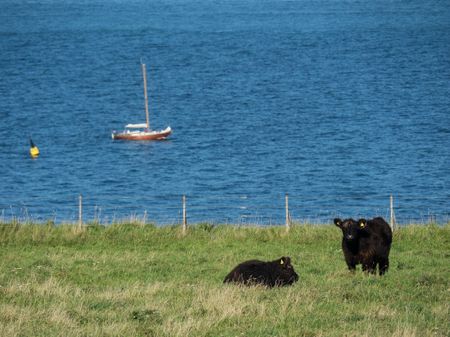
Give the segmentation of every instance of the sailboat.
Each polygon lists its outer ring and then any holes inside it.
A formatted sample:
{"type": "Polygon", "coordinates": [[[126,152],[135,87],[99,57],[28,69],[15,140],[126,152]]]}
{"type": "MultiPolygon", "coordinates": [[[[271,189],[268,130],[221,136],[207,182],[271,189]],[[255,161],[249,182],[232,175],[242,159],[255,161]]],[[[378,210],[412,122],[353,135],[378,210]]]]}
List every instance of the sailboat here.
{"type": "Polygon", "coordinates": [[[114,130],[112,133],[112,139],[115,140],[162,140],[166,138],[171,134],[172,130],[170,126],[163,130],[152,130],[150,127],[149,115],[148,102],[147,89],[146,68],[145,64],[141,63],[144,85],[145,110],[146,114],[146,123],[134,124],[127,124],[124,131],[118,132],[114,130]]]}

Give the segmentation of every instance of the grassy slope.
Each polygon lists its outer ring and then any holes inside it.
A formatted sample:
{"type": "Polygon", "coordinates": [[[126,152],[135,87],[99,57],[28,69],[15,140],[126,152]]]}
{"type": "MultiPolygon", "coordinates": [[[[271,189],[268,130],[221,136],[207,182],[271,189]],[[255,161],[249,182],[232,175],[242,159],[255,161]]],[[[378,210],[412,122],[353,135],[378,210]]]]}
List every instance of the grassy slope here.
{"type": "Polygon", "coordinates": [[[20,226],[1,225],[0,233],[0,336],[331,336],[449,336],[450,227],[410,226],[396,231],[391,252],[391,268],[385,277],[368,276],[359,271],[353,275],[347,271],[340,247],[340,232],[336,227],[326,226],[315,227],[303,226],[294,227],[288,235],[283,228],[243,228],[224,226],[212,228],[206,225],[191,228],[186,238],[181,236],[179,228],[155,228],[151,226],[118,225],[105,228],[95,227],[79,232],[72,227],[20,226]],[[295,286],[278,289],[246,288],[222,284],[223,277],[238,263],[251,258],[271,260],[284,255],[291,256],[300,280],[295,286]]]}

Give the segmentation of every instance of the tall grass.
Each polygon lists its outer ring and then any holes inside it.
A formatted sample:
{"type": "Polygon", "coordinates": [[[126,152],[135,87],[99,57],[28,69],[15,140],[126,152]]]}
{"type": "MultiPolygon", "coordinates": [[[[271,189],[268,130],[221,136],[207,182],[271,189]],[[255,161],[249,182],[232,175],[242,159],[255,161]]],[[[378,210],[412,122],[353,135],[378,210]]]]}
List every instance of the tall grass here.
{"type": "Polygon", "coordinates": [[[449,336],[450,226],[408,226],[395,232],[391,255],[391,267],[386,276],[382,277],[348,272],[340,248],[340,231],[334,226],[294,226],[288,234],[282,227],[245,227],[200,225],[190,228],[185,237],[179,227],[158,227],[140,224],[124,224],[105,227],[97,225],[81,229],[71,226],[21,225],[17,223],[0,227],[0,336],[449,336]],[[253,258],[271,260],[284,255],[290,255],[300,279],[294,286],[283,288],[243,287],[221,284],[224,277],[238,262],[253,258]]]}

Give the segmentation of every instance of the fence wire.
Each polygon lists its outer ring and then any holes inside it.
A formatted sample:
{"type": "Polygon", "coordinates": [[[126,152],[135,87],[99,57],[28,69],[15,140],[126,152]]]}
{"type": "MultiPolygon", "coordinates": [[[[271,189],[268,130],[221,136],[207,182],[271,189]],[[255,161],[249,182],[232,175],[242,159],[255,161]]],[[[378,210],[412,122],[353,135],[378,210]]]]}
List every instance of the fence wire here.
{"type": "MultiPolygon", "coordinates": [[[[282,225],[286,223],[286,207],[284,194],[263,195],[250,195],[242,193],[226,195],[186,195],[187,219],[189,223],[198,223],[233,224],[282,225]]],[[[180,224],[183,220],[182,209],[182,195],[126,196],[96,196],[82,195],[82,223],[100,223],[106,225],[119,222],[141,222],[162,225],[180,224]]],[[[390,215],[390,195],[373,195],[367,196],[320,196],[307,198],[297,195],[289,195],[288,211],[290,222],[295,223],[326,224],[332,223],[334,217],[349,218],[369,218],[382,215],[389,223],[390,215]]],[[[4,202],[0,204],[0,222],[5,223],[15,221],[33,223],[45,223],[50,222],[58,224],[79,222],[79,195],[56,199],[37,197],[24,201],[9,204],[4,202]]],[[[394,196],[394,211],[397,224],[424,224],[428,223],[447,224],[450,220],[448,206],[445,201],[438,198],[429,198],[417,200],[409,196],[394,196]]]]}

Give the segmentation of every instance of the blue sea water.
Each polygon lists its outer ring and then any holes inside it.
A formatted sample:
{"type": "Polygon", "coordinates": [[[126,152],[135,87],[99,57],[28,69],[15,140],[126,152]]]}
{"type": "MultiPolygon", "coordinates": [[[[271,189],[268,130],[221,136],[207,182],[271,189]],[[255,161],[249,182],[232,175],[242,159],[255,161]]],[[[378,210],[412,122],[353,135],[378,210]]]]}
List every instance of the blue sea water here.
{"type": "Polygon", "coordinates": [[[83,195],[83,221],[99,220],[106,223],[128,217],[143,218],[161,224],[180,222],[182,195],[187,195],[188,221],[273,224],[283,224],[285,195],[289,195],[291,218],[328,223],[334,216],[353,217],[389,216],[389,195],[393,195],[398,223],[437,221],[449,222],[450,206],[450,10],[447,1],[228,0],[113,0],[4,0],[0,2],[0,221],[15,218],[43,221],[77,221],[79,194],[83,195]],[[160,142],[123,142],[111,140],[111,130],[120,130],[125,124],[145,122],[142,77],[140,70],[141,58],[148,68],[151,123],[157,129],[170,125],[174,131],[169,140],[160,142]],[[42,152],[34,161],[28,155],[30,136],[42,152]]]}

